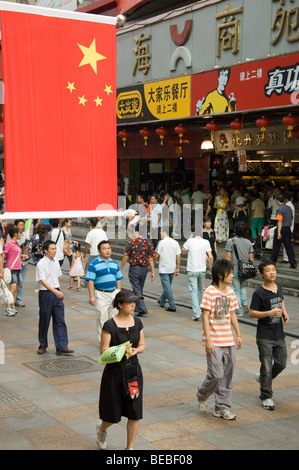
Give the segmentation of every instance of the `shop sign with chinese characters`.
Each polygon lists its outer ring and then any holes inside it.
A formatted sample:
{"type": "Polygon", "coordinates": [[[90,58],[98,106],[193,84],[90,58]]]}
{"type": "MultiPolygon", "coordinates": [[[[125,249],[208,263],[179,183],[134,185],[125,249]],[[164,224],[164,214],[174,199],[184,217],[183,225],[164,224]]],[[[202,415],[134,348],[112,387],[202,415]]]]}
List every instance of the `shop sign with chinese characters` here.
{"type": "MultiPolygon", "coordinates": [[[[188,7],[175,10],[162,17],[151,18],[138,24],[127,25],[117,32],[118,66],[118,87],[129,86],[139,83],[152,82],[170,77],[188,75],[204,72],[229,65],[252,63],[252,60],[295,53],[299,48],[299,0],[210,0],[205,2],[196,2],[189,10],[188,7]]],[[[244,79],[254,79],[253,70],[249,70],[244,79]]]]}
{"type": "Polygon", "coordinates": [[[118,123],[122,123],[134,121],[155,120],[161,120],[175,118],[190,117],[190,76],[174,78],[173,79],[150,83],[133,87],[118,90],[117,103],[117,113],[118,123]]]}
{"type": "Polygon", "coordinates": [[[237,152],[242,150],[249,151],[259,151],[264,150],[268,151],[275,150],[282,150],[299,149],[299,140],[294,138],[287,128],[286,126],[271,126],[264,131],[259,128],[245,128],[236,133],[235,131],[228,129],[219,130],[214,133],[214,138],[215,152],[218,153],[229,151],[235,151],[237,152]]]}
{"type": "Polygon", "coordinates": [[[299,104],[299,52],[285,56],[270,58],[259,61],[255,61],[200,74],[195,74],[191,76],[191,114],[196,115],[213,114],[230,112],[235,111],[244,111],[252,109],[262,109],[281,106],[287,106],[299,104]]]}

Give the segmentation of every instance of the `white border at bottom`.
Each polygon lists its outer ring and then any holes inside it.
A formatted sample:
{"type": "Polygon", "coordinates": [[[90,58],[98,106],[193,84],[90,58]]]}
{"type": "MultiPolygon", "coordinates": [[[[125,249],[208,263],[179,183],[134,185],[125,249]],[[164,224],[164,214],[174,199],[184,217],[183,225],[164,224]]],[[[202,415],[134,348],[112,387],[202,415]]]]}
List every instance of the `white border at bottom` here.
{"type": "Polygon", "coordinates": [[[88,218],[93,217],[112,217],[119,216],[122,214],[114,210],[71,210],[69,211],[54,211],[34,212],[30,211],[26,212],[6,212],[0,215],[0,219],[4,220],[25,219],[31,218],[35,219],[46,218],[71,218],[84,217],[88,218]]]}

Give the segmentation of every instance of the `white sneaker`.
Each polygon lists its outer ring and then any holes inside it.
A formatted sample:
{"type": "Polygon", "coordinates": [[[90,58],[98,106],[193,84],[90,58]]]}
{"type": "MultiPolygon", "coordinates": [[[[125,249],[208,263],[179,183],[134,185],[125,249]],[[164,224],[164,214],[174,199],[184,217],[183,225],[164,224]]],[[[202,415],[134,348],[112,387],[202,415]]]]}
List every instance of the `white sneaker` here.
{"type": "Polygon", "coordinates": [[[236,415],[229,410],[227,409],[223,410],[214,410],[213,415],[215,417],[223,418],[224,419],[228,420],[232,420],[236,419],[236,415]]]}
{"type": "Polygon", "coordinates": [[[6,316],[14,316],[16,313],[16,311],[11,308],[6,308],[4,314],[6,316]]]}
{"type": "Polygon", "coordinates": [[[207,411],[207,400],[201,400],[197,398],[197,407],[201,412],[206,413],[207,411]]]}
{"type": "Polygon", "coordinates": [[[270,398],[269,398],[262,400],[262,404],[263,408],[269,410],[273,410],[275,409],[275,405],[274,401],[270,398]]]}
{"type": "Polygon", "coordinates": [[[107,441],[107,432],[101,431],[101,424],[103,423],[101,423],[96,426],[97,436],[96,442],[99,448],[99,449],[103,450],[106,449],[107,441]]]}

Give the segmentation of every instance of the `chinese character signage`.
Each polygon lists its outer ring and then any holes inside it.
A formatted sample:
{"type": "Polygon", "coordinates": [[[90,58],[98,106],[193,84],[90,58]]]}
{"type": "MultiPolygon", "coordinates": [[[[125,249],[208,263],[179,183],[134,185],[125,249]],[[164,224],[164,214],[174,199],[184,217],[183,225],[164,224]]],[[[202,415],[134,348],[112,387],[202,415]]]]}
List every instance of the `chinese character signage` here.
{"type": "Polygon", "coordinates": [[[117,113],[118,123],[124,123],[132,121],[161,120],[175,118],[190,117],[190,94],[191,96],[190,84],[191,80],[190,76],[186,76],[173,79],[150,83],[145,84],[119,90],[117,98],[117,113]]]}
{"type": "Polygon", "coordinates": [[[198,115],[222,113],[237,111],[241,111],[291,105],[298,103],[299,85],[299,53],[290,54],[290,55],[249,62],[228,68],[223,68],[205,73],[197,74],[191,76],[191,115],[198,115]]]}
{"type": "Polygon", "coordinates": [[[269,149],[278,150],[299,149],[299,140],[294,138],[287,128],[286,126],[272,126],[264,131],[256,127],[242,129],[237,133],[232,130],[223,129],[215,132],[214,135],[214,142],[216,154],[217,153],[228,151],[236,151],[239,159],[239,165],[240,171],[246,171],[246,151],[261,151],[265,149],[269,152],[269,149]]]}

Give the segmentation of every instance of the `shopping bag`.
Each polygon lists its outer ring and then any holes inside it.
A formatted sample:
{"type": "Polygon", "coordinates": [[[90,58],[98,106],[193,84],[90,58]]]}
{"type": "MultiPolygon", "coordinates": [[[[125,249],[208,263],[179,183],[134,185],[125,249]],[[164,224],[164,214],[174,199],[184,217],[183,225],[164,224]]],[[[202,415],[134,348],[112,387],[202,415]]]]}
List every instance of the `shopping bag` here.
{"type": "Polygon", "coordinates": [[[116,346],[113,346],[107,349],[100,357],[98,361],[98,363],[105,364],[115,363],[121,361],[126,351],[126,345],[131,343],[128,341],[126,342],[116,346]]]}

